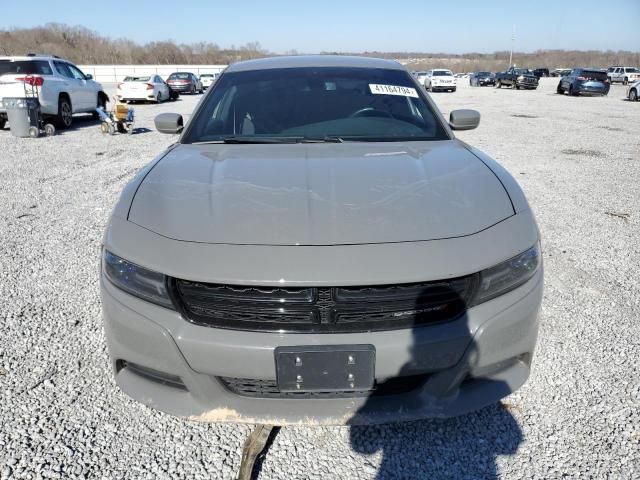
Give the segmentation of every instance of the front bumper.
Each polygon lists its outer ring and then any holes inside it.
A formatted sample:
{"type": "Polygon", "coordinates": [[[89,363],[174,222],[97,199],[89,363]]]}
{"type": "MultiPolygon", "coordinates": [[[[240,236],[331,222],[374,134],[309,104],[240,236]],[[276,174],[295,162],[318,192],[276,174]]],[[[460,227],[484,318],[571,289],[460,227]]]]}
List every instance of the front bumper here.
{"type": "Polygon", "coordinates": [[[453,84],[432,84],[430,88],[434,91],[439,91],[456,90],[457,86],[455,83],[451,83],[453,84]]]}
{"type": "Polygon", "coordinates": [[[378,423],[460,415],[493,403],[520,387],[527,379],[538,331],[538,315],[542,294],[542,268],[530,281],[512,292],[470,309],[458,320],[438,325],[384,332],[335,334],[287,334],[235,331],[198,326],[188,323],[176,312],[142,301],[115,288],[103,277],[101,284],[102,302],[106,337],[117,384],[128,395],[149,406],[173,414],[207,422],[226,422],[315,425],[378,423]],[[219,381],[219,377],[275,379],[274,349],[278,346],[368,344],[376,348],[375,378],[379,382],[407,375],[428,374],[427,380],[418,388],[398,395],[338,398],[252,398],[232,393],[219,381]],[[182,381],[183,388],[140,375],[123,361],[159,371],[182,381]]]}

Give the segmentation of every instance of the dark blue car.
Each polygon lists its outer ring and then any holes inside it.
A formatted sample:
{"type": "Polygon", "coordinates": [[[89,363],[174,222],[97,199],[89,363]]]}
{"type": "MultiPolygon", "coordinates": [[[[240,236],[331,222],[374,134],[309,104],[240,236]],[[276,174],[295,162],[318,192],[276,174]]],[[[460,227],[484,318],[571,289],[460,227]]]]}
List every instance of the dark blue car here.
{"type": "Polygon", "coordinates": [[[583,94],[586,95],[607,95],[610,88],[610,83],[605,70],[579,68],[575,68],[566,75],[562,77],[557,87],[557,94],[563,94],[567,91],[569,95],[575,96],[583,94]]]}

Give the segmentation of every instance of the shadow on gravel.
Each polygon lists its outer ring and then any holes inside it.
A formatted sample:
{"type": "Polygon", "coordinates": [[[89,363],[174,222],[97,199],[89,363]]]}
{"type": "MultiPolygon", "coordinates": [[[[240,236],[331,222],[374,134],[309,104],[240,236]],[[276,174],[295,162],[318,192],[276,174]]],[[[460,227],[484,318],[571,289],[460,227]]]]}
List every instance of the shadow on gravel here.
{"type": "Polygon", "coordinates": [[[374,477],[381,480],[394,479],[460,479],[464,478],[481,479],[498,478],[496,460],[498,456],[515,454],[523,438],[521,430],[515,418],[500,402],[482,410],[459,417],[445,420],[430,420],[383,425],[351,427],[351,445],[353,450],[359,453],[369,455],[382,452],[382,461],[374,477]]]}
{"type": "Polygon", "coordinates": [[[506,383],[488,380],[474,381],[468,384],[465,397],[456,393],[468,374],[472,360],[477,354],[477,349],[470,332],[465,293],[441,285],[424,289],[417,297],[413,306],[402,314],[413,315],[412,343],[409,347],[409,359],[402,367],[396,376],[377,383],[375,388],[358,412],[350,429],[351,448],[356,452],[367,455],[381,453],[382,460],[375,474],[375,479],[420,479],[497,478],[496,457],[515,453],[523,438],[522,432],[515,418],[502,403],[496,403],[480,410],[450,419],[435,419],[376,425],[367,425],[367,419],[383,420],[379,413],[380,408],[398,412],[422,409],[429,401],[425,393],[429,392],[437,398],[449,398],[461,400],[458,405],[461,410],[476,408],[475,404],[486,405],[488,399],[506,395],[511,391],[506,383]],[[436,334],[431,328],[418,326],[427,317],[433,320],[434,310],[443,317],[435,320],[457,319],[440,325],[454,330],[455,335],[441,347],[428,341],[430,336],[436,334]],[[385,397],[421,375],[426,378],[423,382],[403,390],[404,394],[385,397]],[[434,362],[441,362],[448,354],[446,361],[450,366],[425,376],[424,372],[434,369],[434,362]]]}

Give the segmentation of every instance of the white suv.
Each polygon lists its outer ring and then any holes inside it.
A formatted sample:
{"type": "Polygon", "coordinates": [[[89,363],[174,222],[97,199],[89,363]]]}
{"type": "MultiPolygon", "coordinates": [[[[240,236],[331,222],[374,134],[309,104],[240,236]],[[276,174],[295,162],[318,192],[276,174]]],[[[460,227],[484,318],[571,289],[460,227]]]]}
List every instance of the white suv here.
{"type": "Polygon", "coordinates": [[[2,102],[3,97],[23,97],[37,91],[43,115],[53,118],[60,128],[69,128],[72,123],[72,115],[76,113],[94,113],[97,106],[105,107],[108,97],[104,92],[101,84],[93,81],[91,75],[86,75],[72,63],[55,56],[30,55],[24,56],[0,57],[0,129],[4,127],[7,120],[7,115],[2,102]]]}
{"type": "Polygon", "coordinates": [[[434,69],[426,72],[426,76],[424,81],[424,85],[426,89],[432,92],[438,90],[456,92],[457,81],[453,74],[450,70],[442,69],[434,69]]]}
{"type": "Polygon", "coordinates": [[[621,82],[625,85],[632,83],[640,79],[640,71],[638,68],[628,67],[618,67],[610,67],[607,73],[609,77],[611,83],[617,82],[621,82]]]}

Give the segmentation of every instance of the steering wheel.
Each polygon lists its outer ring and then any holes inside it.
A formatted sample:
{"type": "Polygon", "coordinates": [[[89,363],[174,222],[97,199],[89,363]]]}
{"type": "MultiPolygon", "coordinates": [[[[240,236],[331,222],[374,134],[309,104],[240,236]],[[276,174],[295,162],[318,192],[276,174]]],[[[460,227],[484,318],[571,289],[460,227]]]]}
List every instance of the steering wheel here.
{"type": "Polygon", "coordinates": [[[348,118],[367,117],[381,117],[392,118],[392,116],[389,112],[381,110],[376,109],[372,107],[366,107],[358,110],[351,114],[348,118]]]}

